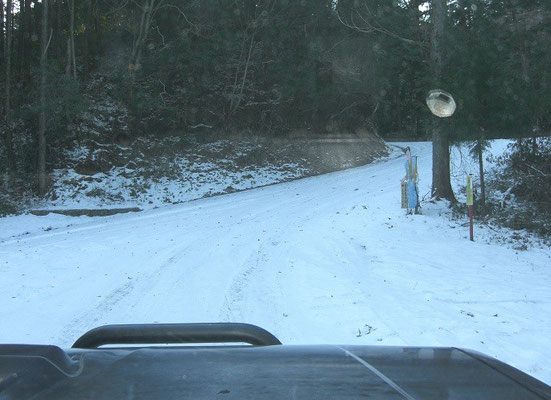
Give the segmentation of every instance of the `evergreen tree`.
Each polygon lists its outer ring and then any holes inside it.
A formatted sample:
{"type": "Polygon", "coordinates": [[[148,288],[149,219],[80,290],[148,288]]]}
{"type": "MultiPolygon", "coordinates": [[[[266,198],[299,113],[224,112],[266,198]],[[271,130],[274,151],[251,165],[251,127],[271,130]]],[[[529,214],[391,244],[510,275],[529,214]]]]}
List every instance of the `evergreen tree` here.
{"type": "Polygon", "coordinates": [[[12,16],[11,0],[1,1],[0,36],[2,40],[2,90],[4,94],[1,163],[17,170],[49,169],[78,134],[70,127],[90,92],[90,84],[101,75],[113,88],[109,96],[130,110],[129,135],[155,134],[171,130],[193,132],[195,126],[210,126],[219,131],[235,131],[279,135],[296,129],[317,134],[374,131],[384,137],[435,138],[435,197],[454,198],[448,178],[446,134],[453,140],[477,140],[504,135],[534,138],[549,131],[551,95],[551,31],[551,4],[544,0],[463,0],[447,1],[399,0],[390,2],[378,0],[241,0],[233,2],[218,0],[142,0],[137,2],[53,0],[48,2],[47,63],[41,64],[43,0],[19,0],[12,16]],[[427,92],[437,86],[453,94],[458,106],[455,115],[446,121],[436,121],[423,103],[427,92]],[[45,107],[48,131],[48,162],[39,161],[38,140],[25,139],[25,132],[39,132],[38,116],[45,107]],[[41,71],[46,70],[45,106],[40,106],[41,71]],[[440,5],[440,24],[436,24],[434,5],[440,5]]]}

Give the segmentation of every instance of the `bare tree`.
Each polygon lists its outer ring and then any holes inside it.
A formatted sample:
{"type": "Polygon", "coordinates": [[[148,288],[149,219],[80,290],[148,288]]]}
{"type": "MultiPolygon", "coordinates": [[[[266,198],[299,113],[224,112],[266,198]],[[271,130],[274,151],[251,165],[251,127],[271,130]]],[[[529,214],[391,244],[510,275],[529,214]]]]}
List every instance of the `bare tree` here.
{"type": "MultiPolygon", "coordinates": [[[[243,92],[246,82],[252,53],[253,49],[254,41],[256,31],[253,31],[251,36],[242,78],[241,83],[239,89],[237,83],[240,66],[239,63],[235,75],[235,79],[230,105],[229,115],[233,114],[239,107],[243,96],[243,92]],[[236,95],[237,90],[240,92],[236,95]]],[[[245,40],[248,38],[245,35],[243,42],[242,51],[242,55],[245,48],[245,40]]]]}
{"type": "MultiPolygon", "coordinates": [[[[385,27],[379,22],[374,13],[366,3],[363,3],[363,7],[358,6],[351,9],[346,17],[342,15],[337,6],[337,17],[342,24],[361,33],[370,33],[377,32],[409,44],[424,46],[427,44],[422,41],[404,37],[399,35],[394,31],[385,27]]],[[[413,7],[413,3],[410,1],[404,1],[404,6],[409,8],[413,7]]]]}
{"type": "Polygon", "coordinates": [[[247,81],[248,74],[251,67],[251,60],[254,49],[255,39],[259,29],[267,21],[277,2],[273,1],[267,1],[263,3],[249,2],[248,4],[252,12],[252,15],[249,21],[245,23],[240,55],[237,63],[233,86],[230,100],[229,111],[227,117],[230,117],[240,106],[243,98],[243,94],[247,81]],[[240,71],[243,66],[243,72],[240,71]]]}
{"type": "MultiPolygon", "coordinates": [[[[142,0],[141,4],[139,4],[135,1],[141,12],[140,21],[135,32],[128,68],[130,81],[130,98],[132,103],[134,102],[136,77],[137,73],[141,68],[141,62],[143,47],[147,39],[153,18],[157,11],[164,6],[165,0],[142,0]]],[[[131,114],[130,123],[130,131],[134,131],[136,124],[136,116],[131,114]]]]}
{"type": "MultiPolygon", "coordinates": [[[[174,10],[184,17],[188,24],[193,27],[193,25],[187,18],[184,12],[179,7],[172,4],[167,4],[167,0],[142,0],[140,4],[135,0],[132,2],[137,5],[141,12],[140,17],[140,21],[137,25],[134,34],[134,38],[128,67],[131,80],[134,81],[137,73],[141,68],[141,61],[144,44],[147,40],[153,19],[156,13],[163,8],[169,8],[174,10]]],[[[125,3],[120,7],[124,7],[125,3]]]]}
{"type": "Polygon", "coordinates": [[[129,66],[129,72],[132,80],[134,80],[136,72],[141,68],[141,60],[144,43],[146,42],[154,15],[164,4],[166,0],[143,0],[142,4],[138,5],[141,11],[140,23],[138,24],[136,33],[134,38],[129,66]]]}
{"type": "Polygon", "coordinates": [[[51,37],[51,31],[48,36],[48,0],[43,0],[42,6],[41,37],[40,71],[40,104],[41,108],[39,116],[38,147],[38,182],[40,194],[45,194],[46,190],[46,109],[46,77],[47,53],[51,37]]]}
{"type": "MultiPolygon", "coordinates": [[[[431,193],[434,198],[443,198],[451,201],[455,201],[455,197],[451,186],[450,175],[449,140],[449,134],[443,126],[443,121],[439,118],[433,118],[432,123],[432,138],[433,156],[432,179],[432,188],[431,193]]],[[[433,84],[439,87],[442,78],[444,29],[447,5],[445,0],[432,0],[431,5],[431,22],[432,26],[431,37],[430,50],[433,84]]]]}

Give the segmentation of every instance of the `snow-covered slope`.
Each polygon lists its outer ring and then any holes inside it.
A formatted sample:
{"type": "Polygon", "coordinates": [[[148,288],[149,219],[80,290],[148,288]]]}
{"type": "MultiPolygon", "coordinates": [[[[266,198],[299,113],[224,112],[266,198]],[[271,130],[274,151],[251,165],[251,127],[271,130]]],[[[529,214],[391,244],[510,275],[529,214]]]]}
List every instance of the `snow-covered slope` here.
{"type": "MultiPolygon", "coordinates": [[[[41,217],[22,216],[0,219],[0,322],[0,342],[50,343],[68,347],[87,329],[109,323],[229,321],[255,323],[273,332],[284,343],[331,343],[396,345],[436,345],[466,347],[490,354],[551,384],[551,316],[549,312],[551,301],[551,251],[537,248],[523,251],[481,240],[469,242],[466,220],[452,222],[442,204],[424,203],[422,215],[406,216],[400,205],[400,179],[404,175],[403,158],[396,152],[389,160],[359,168],[233,194],[209,198],[138,213],[99,218],[41,217]]],[[[430,183],[431,143],[414,143],[411,149],[419,156],[421,196],[428,191],[430,183]]],[[[487,229],[476,226],[476,239],[489,237],[487,229]]]]}
{"type": "Polygon", "coordinates": [[[101,137],[102,144],[91,138],[79,144],[75,142],[73,149],[64,153],[65,162],[52,171],[52,186],[44,198],[27,199],[32,208],[55,209],[75,209],[137,207],[147,209],[278,183],[367,164],[387,155],[387,147],[382,138],[360,131],[357,135],[343,135],[333,138],[320,136],[287,138],[271,138],[259,136],[246,139],[240,138],[220,138],[216,136],[197,137],[189,135],[175,135],[162,138],[149,137],[137,139],[127,146],[111,143],[109,137],[101,137]]]}

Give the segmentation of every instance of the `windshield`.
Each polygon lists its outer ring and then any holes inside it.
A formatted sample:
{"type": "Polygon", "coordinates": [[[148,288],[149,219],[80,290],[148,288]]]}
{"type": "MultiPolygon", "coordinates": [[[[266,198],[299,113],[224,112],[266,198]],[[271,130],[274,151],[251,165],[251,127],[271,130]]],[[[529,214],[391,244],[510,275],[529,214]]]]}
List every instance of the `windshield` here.
{"type": "Polygon", "coordinates": [[[298,0],[130,0],[1,0],[0,5],[0,90],[2,94],[0,133],[0,343],[38,343],[68,348],[86,331],[105,324],[224,322],[252,323],[266,329],[284,344],[436,346],[472,349],[499,359],[551,385],[551,247],[551,51],[551,3],[543,0],[298,0]]]}

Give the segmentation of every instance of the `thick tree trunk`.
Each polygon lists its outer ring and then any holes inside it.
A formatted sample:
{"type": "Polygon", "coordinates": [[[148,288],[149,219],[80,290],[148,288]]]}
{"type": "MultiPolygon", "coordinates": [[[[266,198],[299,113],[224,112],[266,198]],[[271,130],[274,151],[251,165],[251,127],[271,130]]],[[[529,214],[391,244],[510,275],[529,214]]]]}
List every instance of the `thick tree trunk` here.
{"type": "MultiPolygon", "coordinates": [[[[451,186],[450,177],[449,144],[448,132],[443,128],[443,123],[439,118],[433,117],[432,126],[433,160],[432,175],[432,196],[437,199],[444,198],[455,202],[455,197],[451,186]]],[[[445,18],[446,18],[446,0],[433,0],[431,4],[431,21],[432,25],[431,40],[431,60],[433,81],[437,88],[441,84],[442,74],[442,54],[445,18]]]]}
{"type": "Polygon", "coordinates": [[[48,36],[48,0],[43,0],[42,9],[42,21],[41,44],[40,71],[40,98],[41,110],[39,116],[38,149],[38,179],[39,193],[43,195],[46,191],[46,116],[45,110],[46,102],[46,73],[47,53],[49,41],[48,36]]]}
{"type": "Polygon", "coordinates": [[[62,0],[56,0],[55,9],[55,13],[54,28],[56,40],[55,49],[58,61],[62,59],[65,48],[65,41],[63,35],[63,31],[64,21],[66,21],[62,0]]]}
{"type": "Polygon", "coordinates": [[[450,175],[449,146],[449,140],[447,132],[442,128],[443,122],[438,119],[434,118],[432,122],[432,146],[433,150],[432,185],[432,196],[438,199],[443,198],[451,201],[455,201],[455,197],[451,188],[450,175]]]}
{"type": "Polygon", "coordinates": [[[92,39],[92,17],[93,13],[91,0],[85,0],[84,5],[85,3],[85,24],[84,39],[82,47],[82,50],[84,54],[83,69],[83,74],[85,78],[88,77],[90,69],[90,55],[92,39]]]}
{"type": "Polygon", "coordinates": [[[25,0],[24,4],[25,6],[25,11],[24,15],[25,21],[25,26],[23,54],[23,64],[22,69],[23,81],[27,84],[31,84],[31,42],[32,20],[32,15],[31,0],[25,0]]]}
{"type": "Polygon", "coordinates": [[[30,32],[32,39],[33,42],[39,39],[40,32],[38,29],[41,25],[41,19],[42,17],[40,13],[36,11],[39,7],[37,9],[38,3],[39,5],[38,0],[30,0],[31,4],[32,2],[34,12],[30,13],[30,32]],[[34,20],[33,18],[34,15],[34,20]]]}
{"type": "Polygon", "coordinates": [[[102,35],[100,22],[99,17],[98,0],[94,0],[94,33],[95,45],[94,47],[96,54],[101,54],[102,48],[102,35]]]}
{"type": "Polygon", "coordinates": [[[76,67],[76,62],[74,40],[74,0],[68,0],[69,16],[69,23],[68,32],[69,36],[67,42],[67,55],[66,74],[73,79],[77,80],[76,67]]]}
{"type": "Polygon", "coordinates": [[[15,63],[17,71],[18,78],[21,78],[22,70],[24,63],[24,47],[25,43],[24,38],[24,34],[26,30],[25,23],[25,19],[24,15],[25,9],[24,4],[24,0],[19,0],[19,18],[17,46],[17,62],[15,63]]]}
{"type": "Polygon", "coordinates": [[[23,86],[25,86],[30,83],[30,50],[29,46],[30,36],[30,29],[31,21],[29,15],[31,11],[30,4],[30,0],[20,0],[19,3],[20,12],[19,17],[19,27],[18,50],[17,72],[19,79],[23,86]]]}
{"type": "Polygon", "coordinates": [[[0,60],[3,60],[4,58],[5,35],[4,34],[4,4],[3,0],[0,0],[0,60]]]}
{"type": "Polygon", "coordinates": [[[71,46],[70,38],[67,38],[66,45],[66,62],[65,73],[67,77],[71,78],[72,71],[71,67],[72,65],[71,46]]]}
{"type": "Polygon", "coordinates": [[[74,38],[74,19],[75,15],[74,10],[74,1],[76,0],[69,0],[71,9],[70,12],[70,29],[71,51],[72,58],[73,72],[73,79],[77,80],[76,63],[75,43],[74,38]]]}
{"type": "Polygon", "coordinates": [[[6,35],[5,58],[5,116],[6,124],[5,143],[7,159],[7,170],[11,172],[15,171],[15,159],[13,151],[12,134],[11,98],[11,57],[12,35],[12,0],[8,0],[6,10],[6,35]]]}

